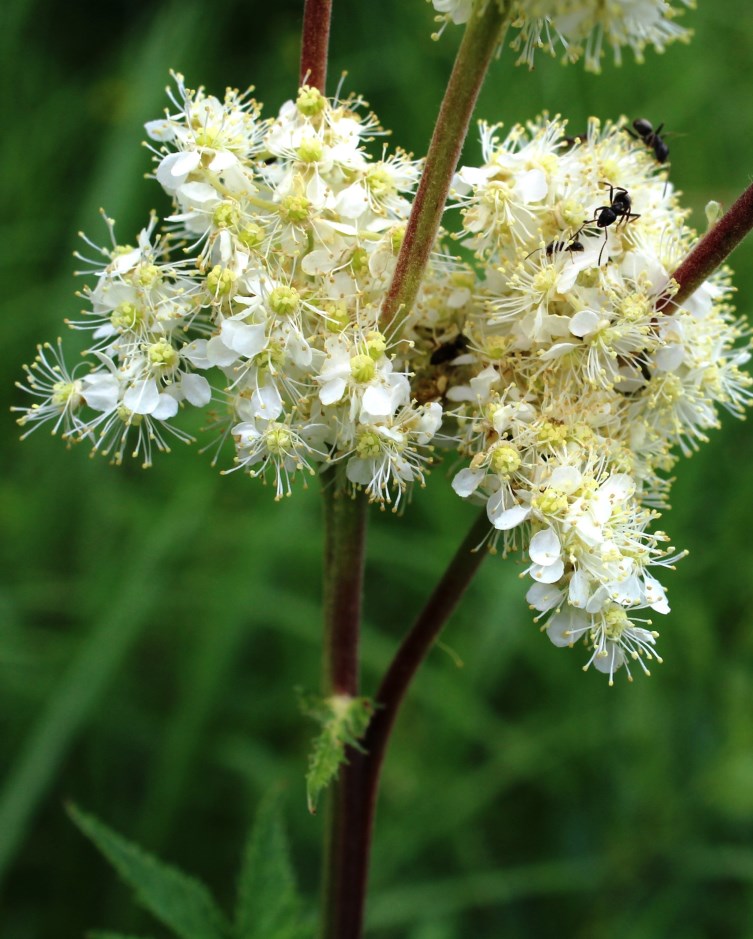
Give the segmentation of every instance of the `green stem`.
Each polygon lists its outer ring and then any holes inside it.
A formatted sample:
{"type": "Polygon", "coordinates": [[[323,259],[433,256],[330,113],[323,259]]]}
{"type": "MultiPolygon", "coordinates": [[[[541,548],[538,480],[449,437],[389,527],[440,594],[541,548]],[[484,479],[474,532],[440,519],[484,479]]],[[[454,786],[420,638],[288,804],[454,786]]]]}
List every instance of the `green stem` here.
{"type": "MultiPolygon", "coordinates": [[[[325,472],[322,477],[323,488],[325,540],[324,553],[324,617],[323,692],[325,696],[342,695],[357,696],[359,688],[359,642],[366,528],[368,501],[363,491],[351,497],[343,465],[339,465],[325,472]]],[[[322,939],[348,939],[352,934],[350,924],[359,914],[353,910],[353,892],[350,887],[350,875],[353,865],[353,856],[360,849],[353,836],[356,830],[353,819],[358,810],[360,788],[355,777],[360,772],[360,762],[352,761],[341,769],[338,781],[331,789],[327,812],[327,831],[324,849],[322,939]]]]}
{"type": "Polygon", "coordinates": [[[504,0],[489,0],[482,12],[473,14],[467,25],[440,109],[427,155],[424,169],[415,198],[391,284],[381,309],[381,321],[383,330],[392,324],[398,325],[411,312],[440,224],[453,175],[456,169],[478,95],[492,57],[500,41],[502,30],[507,20],[508,3],[504,0]]]}

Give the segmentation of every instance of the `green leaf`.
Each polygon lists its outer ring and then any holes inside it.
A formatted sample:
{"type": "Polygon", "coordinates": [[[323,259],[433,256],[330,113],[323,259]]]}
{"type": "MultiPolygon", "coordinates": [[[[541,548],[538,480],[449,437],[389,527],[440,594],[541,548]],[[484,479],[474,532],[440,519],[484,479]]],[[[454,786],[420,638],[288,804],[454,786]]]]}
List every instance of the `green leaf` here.
{"type": "Polygon", "coordinates": [[[69,814],[78,827],[99,849],[112,864],[126,883],[135,890],[137,900],[159,920],[174,931],[182,939],[224,939],[229,933],[229,928],[206,886],[177,869],[167,865],[116,833],[92,816],[82,812],[74,806],[69,806],[69,814]]]}
{"type": "Polygon", "coordinates": [[[301,695],[301,706],[304,712],[322,724],[322,731],[314,740],[306,778],[308,810],[315,815],[319,796],[336,776],[341,765],[346,762],[345,749],[348,745],[360,749],[359,740],[366,731],[373,711],[373,702],[365,697],[352,697],[345,695],[336,695],[329,698],[322,698],[310,695],[301,695]]]}
{"type": "Polygon", "coordinates": [[[278,801],[275,794],[265,797],[260,806],[246,846],[239,882],[236,915],[236,939],[294,939],[302,934],[299,913],[299,903],[278,801]]]}
{"type": "Polygon", "coordinates": [[[87,932],[87,939],[150,939],[150,937],[139,937],[108,931],[97,931],[87,932]]]}

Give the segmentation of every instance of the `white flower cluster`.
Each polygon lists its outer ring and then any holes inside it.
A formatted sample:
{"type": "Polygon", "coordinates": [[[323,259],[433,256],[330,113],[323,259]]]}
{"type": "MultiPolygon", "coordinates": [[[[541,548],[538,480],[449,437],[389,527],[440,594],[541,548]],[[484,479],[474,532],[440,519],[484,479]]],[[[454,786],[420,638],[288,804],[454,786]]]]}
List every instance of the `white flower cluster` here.
{"type": "Polygon", "coordinates": [[[681,305],[672,302],[677,285],[670,279],[693,239],[676,196],[650,150],[619,126],[591,121],[584,135],[568,136],[564,121],[543,119],[498,140],[496,127],[482,127],[483,166],[461,168],[454,184],[463,217],[463,237],[485,272],[460,328],[465,347],[446,369],[446,400],[455,402],[461,445],[471,462],[453,478],[457,494],[486,502],[488,517],[505,551],[521,546],[529,558],[529,603],[546,619],[544,628],[555,645],[570,645],[583,637],[591,651],[588,663],[612,677],[618,667],[655,658],[655,634],[638,611],[668,612],[665,592],[650,570],[677,560],[663,533],[647,531],[668,497],[669,473],[681,452],[690,453],[717,423],[719,405],[738,415],[750,401],[750,377],[739,369],[749,359],[747,344],[735,345],[747,331],[731,313],[727,272],[716,274],[681,305]]]}
{"type": "Polygon", "coordinates": [[[153,217],[133,245],[118,245],[109,219],[110,243],[89,263],[96,282],[82,293],[90,306],[72,327],[92,333],[87,362],[68,372],[60,344],[42,346],[21,387],[35,398],[18,419],[31,432],[43,424],[120,462],[127,449],[148,465],[154,448],[167,451],[170,438],[191,439],[175,422],[182,411],[208,408],[218,450],[232,438],[237,468],[272,482],[276,498],[290,492],[293,480],[340,461],[352,486],[395,508],[412,483],[422,484],[440,432],[466,462],[452,480],[456,493],[486,506],[493,546],[527,556],[528,598],[553,643],[567,646],[584,639],[593,667],[608,674],[657,658],[649,615],[670,609],[655,570],[681,557],[652,525],[667,502],[671,471],[680,454],[690,454],[717,424],[720,406],[739,416],[751,400],[746,330],[731,312],[728,271],[719,272],[680,304],[672,276],[695,239],[653,147],[630,136],[623,125],[590,123],[581,135],[569,135],[564,121],[545,117],[500,139],[497,127],[482,127],[483,164],[458,171],[453,190],[464,221],[458,237],[475,253],[477,272],[440,245],[434,251],[415,306],[398,326],[380,325],[380,309],[394,270],[420,165],[400,149],[372,160],[363,145],[382,131],[360,99],[330,100],[306,86],[270,120],[250,96],[229,89],[224,100],[187,90],[178,75],[173,112],[147,126],[156,162],[155,177],[172,199],[175,209],[160,232],[153,217]]]}
{"type": "MultiPolygon", "coordinates": [[[[221,407],[213,421],[221,440],[232,433],[239,468],[272,480],[278,497],[288,492],[296,472],[314,473],[317,465],[346,460],[348,480],[366,490],[372,500],[397,503],[411,481],[422,481],[443,412],[438,400],[416,403],[405,364],[412,344],[392,339],[379,330],[379,308],[392,274],[420,165],[401,150],[372,161],[363,148],[380,130],[374,116],[360,113],[361,100],[330,101],[308,86],[272,120],[262,120],[256,101],[229,89],[224,100],[187,90],[179,75],[173,113],[146,126],[149,136],[157,142],[155,177],[174,201],[175,211],[161,235],[153,218],[134,247],[117,245],[110,220],[111,243],[90,266],[98,281],[84,295],[91,305],[83,321],[71,325],[93,331],[89,371],[69,375],[59,348],[44,347],[27,375],[26,389],[38,399],[20,418],[34,427],[49,421],[71,441],[85,440],[120,463],[127,445],[149,465],[153,447],[166,450],[168,435],[188,437],[172,423],[182,406],[205,407],[213,397],[221,407]]],[[[438,272],[431,290],[433,306],[445,306],[454,289],[445,272],[438,272]]]]}
{"type": "MultiPolygon", "coordinates": [[[[570,62],[584,58],[586,70],[599,72],[605,45],[612,47],[617,64],[621,63],[622,47],[631,47],[638,61],[642,61],[644,49],[649,45],[661,52],[669,42],[676,40],[687,41],[691,33],[674,21],[681,11],[665,0],[612,0],[608,3],[598,0],[431,0],[443,23],[465,24],[474,12],[481,10],[490,2],[496,2],[507,16],[507,26],[516,32],[510,46],[520,53],[517,64],[526,64],[532,69],[536,52],[540,49],[554,56],[561,45],[564,60],[570,62]]],[[[685,6],[693,6],[692,0],[681,0],[685,6]]]]}

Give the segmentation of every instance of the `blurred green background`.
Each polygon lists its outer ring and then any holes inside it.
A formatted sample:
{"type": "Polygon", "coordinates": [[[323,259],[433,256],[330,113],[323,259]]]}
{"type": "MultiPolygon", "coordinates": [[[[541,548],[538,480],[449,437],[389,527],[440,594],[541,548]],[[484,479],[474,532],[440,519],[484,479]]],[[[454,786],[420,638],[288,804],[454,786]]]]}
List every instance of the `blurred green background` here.
{"type": "MultiPolygon", "coordinates": [[[[73,800],[145,846],[204,878],[228,906],[246,827],[264,791],[281,787],[302,890],[316,900],[322,818],[307,815],[302,778],[312,727],[298,712],[293,688],[319,685],[321,527],[316,486],[277,506],[262,487],[238,474],[220,478],[196,448],[178,448],[147,473],[131,465],[117,470],[40,432],[21,445],[12,417],[5,417],[0,503],[3,533],[0,590],[0,933],[4,939],[69,939],[95,927],[157,937],[166,935],[132,904],[127,890],[64,815],[64,801],[73,800]]],[[[374,856],[369,936],[375,939],[453,939],[544,936],[633,939],[753,936],[753,493],[751,428],[729,419],[704,452],[682,466],[665,526],[690,556],[667,578],[674,612],[661,623],[663,665],[631,684],[581,672],[582,652],[555,650],[532,624],[515,564],[490,558],[417,682],[399,722],[386,768],[374,856]]],[[[141,127],[162,112],[169,67],[220,95],[226,85],[255,85],[270,114],[295,91],[301,0],[198,2],[6,0],[0,18],[2,133],[2,411],[18,400],[13,384],[38,342],[56,337],[79,307],[71,272],[78,228],[104,242],[99,206],[118,219],[121,239],[129,240],[153,207],[164,214],[167,199],[143,176],[150,166],[141,127]]],[[[697,30],[694,42],[596,76],[541,58],[534,73],[514,68],[509,50],[493,67],[477,115],[509,124],[546,109],[568,115],[576,132],[590,115],[644,117],[671,130],[672,175],[702,227],[706,200],[729,202],[750,181],[753,164],[753,110],[750,106],[753,29],[738,5],[704,1],[685,19],[697,30]]],[[[432,10],[420,0],[334,0],[331,82],[347,69],[345,88],[363,92],[399,145],[423,153],[459,34],[449,29],[439,43],[430,40],[432,10]]],[[[373,512],[367,577],[364,681],[371,692],[399,636],[475,515],[452,494],[441,467],[401,519],[373,512]]],[[[753,242],[734,256],[742,312],[753,308],[753,242]]]]}

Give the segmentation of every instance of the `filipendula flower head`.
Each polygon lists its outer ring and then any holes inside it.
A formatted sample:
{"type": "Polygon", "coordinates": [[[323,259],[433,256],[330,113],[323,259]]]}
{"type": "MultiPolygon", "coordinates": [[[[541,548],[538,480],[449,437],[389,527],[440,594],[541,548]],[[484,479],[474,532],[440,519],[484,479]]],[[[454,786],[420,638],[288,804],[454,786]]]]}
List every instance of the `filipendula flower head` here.
{"type": "Polygon", "coordinates": [[[642,611],[669,612],[665,591],[651,570],[671,566],[682,554],[667,545],[667,535],[650,530],[668,499],[669,475],[680,454],[692,452],[718,424],[720,407],[740,416],[751,398],[750,377],[741,369],[749,357],[747,330],[733,314],[728,270],[720,270],[680,305],[670,300],[676,287],[671,277],[695,237],[665,172],[648,149],[627,135],[623,125],[590,121],[585,135],[569,136],[563,120],[543,118],[502,138],[497,127],[482,126],[483,164],[459,170],[454,185],[463,220],[462,237],[484,271],[455,326],[466,339],[463,353],[445,367],[446,393],[468,463],[454,477],[453,486],[459,496],[485,502],[494,545],[523,551],[532,585],[527,596],[555,645],[587,644],[590,664],[612,677],[619,668],[655,660],[655,634],[642,611]]]}
{"type": "MultiPolygon", "coordinates": [[[[671,40],[687,41],[691,33],[676,22],[681,9],[664,0],[616,0],[606,3],[601,0],[431,0],[444,27],[448,23],[463,24],[491,3],[497,3],[504,14],[511,47],[520,54],[516,64],[526,64],[533,69],[536,52],[543,51],[555,56],[561,48],[564,62],[574,62],[583,58],[587,70],[599,72],[605,46],[611,47],[617,64],[621,64],[622,48],[629,47],[638,61],[642,61],[645,48],[650,46],[660,53],[671,40]]],[[[692,0],[681,0],[685,7],[693,6],[692,0]]]]}
{"type": "MultiPolygon", "coordinates": [[[[43,347],[23,386],[36,400],[21,411],[20,422],[33,428],[47,422],[72,442],[84,440],[119,463],[130,449],[148,466],[155,448],[167,451],[169,436],[190,439],[178,426],[182,409],[213,405],[209,420],[219,445],[231,440],[235,447],[235,467],[271,483],[276,497],[291,493],[292,483],[336,462],[346,463],[348,480],[375,501],[397,505],[414,482],[421,484],[432,459],[432,441],[442,421],[441,403],[415,395],[413,363],[424,354],[411,339],[379,332],[379,311],[400,248],[420,164],[401,149],[372,156],[366,146],[384,132],[359,97],[332,101],[306,85],[271,119],[263,119],[261,107],[248,93],[229,89],[222,99],[188,88],[179,74],[166,116],[147,125],[155,162],[154,177],[174,203],[163,229],[154,215],[132,245],[118,243],[112,220],[106,218],[110,244],[101,248],[89,240],[84,273],[95,279],[81,294],[89,309],[69,325],[92,335],[86,366],[67,372],[61,347],[43,347]]],[[[416,333],[430,305],[419,303],[407,330],[416,333]]],[[[433,264],[428,283],[446,278],[442,264],[433,264]]],[[[447,292],[440,283],[432,292],[432,310],[447,292]]]]}

